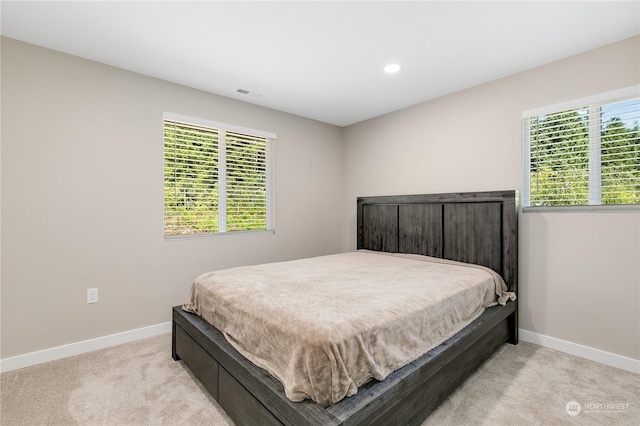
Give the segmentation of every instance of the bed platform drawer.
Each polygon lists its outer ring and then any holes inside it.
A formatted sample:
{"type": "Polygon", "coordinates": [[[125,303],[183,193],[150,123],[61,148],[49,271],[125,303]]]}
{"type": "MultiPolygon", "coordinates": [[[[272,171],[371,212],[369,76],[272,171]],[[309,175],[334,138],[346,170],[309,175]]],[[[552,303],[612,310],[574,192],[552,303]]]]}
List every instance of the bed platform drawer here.
{"type": "Polygon", "coordinates": [[[222,367],[219,370],[220,387],[225,390],[219,396],[218,402],[224,410],[233,420],[239,426],[259,425],[262,426],[282,426],[282,423],[275,418],[265,407],[222,367]]]}
{"type": "Polygon", "coordinates": [[[178,325],[175,329],[175,337],[177,345],[177,354],[200,381],[210,394],[217,400],[219,400],[218,384],[219,382],[219,372],[220,368],[218,362],[213,358],[180,327],[178,325]]]}
{"type": "Polygon", "coordinates": [[[281,422],[252,395],[229,373],[199,344],[179,325],[175,325],[175,347],[177,359],[181,359],[207,390],[216,400],[233,421],[239,426],[259,425],[272,426],[282,426],[281,422]]]}

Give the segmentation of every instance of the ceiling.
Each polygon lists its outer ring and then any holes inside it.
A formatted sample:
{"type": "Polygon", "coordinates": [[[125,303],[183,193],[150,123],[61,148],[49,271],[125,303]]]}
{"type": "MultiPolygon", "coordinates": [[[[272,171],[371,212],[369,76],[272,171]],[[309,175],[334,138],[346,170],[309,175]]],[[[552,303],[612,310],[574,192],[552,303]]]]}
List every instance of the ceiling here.
{"type": "Polygon", "coordinates": [[[345,126],[640,34],[640,1],[582,1],[487,2],[483,1],[401,1],[247,2],[175,1],[102,2],[90,1],[63,2],[1,1],[1,29],[2,35],[224,96],[340,126],[345,126]],[[403,68],[397,74],[386,74],[382,67],[391,62],[399,63],[403,68]],[[237,93],[242,88],[249,94],[237,93]]]}

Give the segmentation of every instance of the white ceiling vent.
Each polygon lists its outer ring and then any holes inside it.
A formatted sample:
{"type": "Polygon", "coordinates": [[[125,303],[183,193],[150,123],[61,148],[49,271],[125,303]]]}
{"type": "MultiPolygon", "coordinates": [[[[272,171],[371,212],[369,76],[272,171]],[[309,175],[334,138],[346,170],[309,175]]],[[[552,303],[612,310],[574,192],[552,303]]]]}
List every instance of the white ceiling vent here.
{"type": "Polygon", "coordinates": [[[246,89],[240,88],[239,88],[235,91],[238,93],[245,95],[249,95],[255,97],[260,97],[263,95],[253,92],[252,92],[246,89]]]}

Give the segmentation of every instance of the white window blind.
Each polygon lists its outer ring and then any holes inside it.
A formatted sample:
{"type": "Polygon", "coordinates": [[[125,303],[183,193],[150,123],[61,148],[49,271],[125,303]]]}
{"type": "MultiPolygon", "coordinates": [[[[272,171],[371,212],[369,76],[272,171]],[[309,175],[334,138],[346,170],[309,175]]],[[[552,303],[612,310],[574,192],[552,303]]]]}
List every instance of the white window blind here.
{"type": "Polygon", "coordinates": [[[558,106],[523,114],[524,189],[523,194],[523,207],[556,207],[577,206],[640,205],[640,101],[637,88],[630,88],[596,97],[558,106]]]}
{"type": "Polygon", "coordinates": [[[165,113],[164,125],[164,236],[194,235],[250,231],[274,231],[273,213],[272,168],[272,143],[275,138],[274,134],[165,113]]]}

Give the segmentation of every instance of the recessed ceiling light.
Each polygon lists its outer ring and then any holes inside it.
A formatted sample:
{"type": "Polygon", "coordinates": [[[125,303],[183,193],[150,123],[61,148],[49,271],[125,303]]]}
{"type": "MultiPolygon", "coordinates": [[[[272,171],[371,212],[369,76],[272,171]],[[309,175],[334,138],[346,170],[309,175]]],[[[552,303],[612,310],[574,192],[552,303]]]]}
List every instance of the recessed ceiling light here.
{"type": "Polygon", "coordinates": [[[400,64],[392,63],[385,66],[384,69],[385,72],[390,74],[398,72],[401,68],[400,64]]]}

